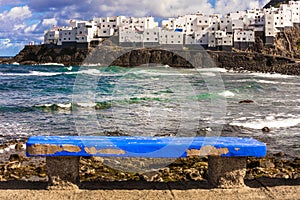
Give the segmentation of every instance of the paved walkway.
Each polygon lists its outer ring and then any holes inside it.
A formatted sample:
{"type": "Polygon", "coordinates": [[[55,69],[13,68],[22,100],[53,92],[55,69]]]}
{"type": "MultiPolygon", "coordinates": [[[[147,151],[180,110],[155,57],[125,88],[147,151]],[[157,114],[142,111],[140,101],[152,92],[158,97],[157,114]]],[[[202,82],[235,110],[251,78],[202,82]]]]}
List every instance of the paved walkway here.
{"type": "Polygon", "coordinates": [[[14,181],[10,182],[0,182],[0,199],[29,200],[52,199],[78,199],[82,200],[89,199],[93,200],[100,199],[118,199],[122,200],[141,199],[157,200],[164,199],[182,199],[186,200],[191,199],[216,199],[225,200],[244,199],[248,200],[267,199],[284,199],[293,200],[300,199],[300,179],[294,180],[266,179],[261,179],[259,180],[247,181],[247,187],[236,189],[213,189],[209,188],[208,184],[204,182],[166,183],[127,182],[116,182],[112,183],[108,182],[94,183],[83,183],[80,190],[45,190],[46,183],[34,183],[18,182],[14,181]]]}

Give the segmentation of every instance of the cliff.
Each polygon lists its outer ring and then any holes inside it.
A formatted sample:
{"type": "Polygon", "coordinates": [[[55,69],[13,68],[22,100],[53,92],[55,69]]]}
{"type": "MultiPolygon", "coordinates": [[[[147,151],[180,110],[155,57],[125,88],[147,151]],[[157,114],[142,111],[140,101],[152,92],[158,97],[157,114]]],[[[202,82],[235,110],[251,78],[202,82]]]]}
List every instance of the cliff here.
{"type": "Polygon", "coordinates": [[[18,55],[17,55],[9,61],[12,62],[17,62],[21,64],[28,65],[43,63],[61,63],[65,65],[77,65],[81,64],[88,54],[90,50],[86,49],[79,49],[71,47],[65,48],[51,48],[44,45],[39,45],[37,46],[25,46],[25,48],[21,51],[20,51],[18,55]]]}
{"type": "Polygon", "coordinates": [[[270,8],[272,5],[272,7],[276,7],[276,8],[280,6],[280,5],[284,3],[288,3],[289,0],[272,0],[263,7],[265,8],[270,8]]]}
{"type": "Polygon", "coordinates": [[[300,75],[300,64],[291,59],[286,57],[247,52],[235,52],[213,51],[205,51],[208,53],[193,54],[194,51],[184,51],[185,55],[182,57],[175,53],[161,49],[141,49],[128,52],[128,50],[113,46],[97,46],[94,50],[70,48],[51,48],[43,45],[37,46],[26,46],[19,54],[9,61],[10,63],[15,62],[22,64],[56,63],[62,63],[66,65],[81,65],[84,60],[84,64],[94,63],[103,63],[103,58],[119,57],[117,60],[112,59],[113,62],[107,62],[113,65],[128,67],[132,67],[150,63],[156,63],[173,67],[194,67],[186,60],[196,60],[197,67],[203,65],[207,65],[240,71],[253,71],[285,74],[296,75],[300,75]],[[210,57],[213,62],[206,62],[210,57]],[[117,49],[119,52],[120,57],[117,54],[117,49]]]}

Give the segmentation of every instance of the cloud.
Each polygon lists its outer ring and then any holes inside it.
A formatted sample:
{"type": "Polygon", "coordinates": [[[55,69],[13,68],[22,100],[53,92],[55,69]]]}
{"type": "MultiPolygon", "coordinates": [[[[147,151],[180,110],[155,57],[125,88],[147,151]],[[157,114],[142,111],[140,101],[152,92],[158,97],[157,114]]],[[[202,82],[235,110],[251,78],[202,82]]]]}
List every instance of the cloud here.
{"type": "Polygon", "coordinates": [[[8,11],[4,11],[4,12],[0,14],[0,20],[5,20],[3,19],[10,20],[18,20],[25,19],[31,17],[32,14],[28,6],[24,6],[22,7],[16,7],[10,8],[12,9],[8,11]]]}
{"type": "Polygon", "coordinates": [[[42,25],[46,26],[46,25],[50,26],[48,25],[57,25],[57,20],[55,18],[51,18],[49,19],[43,19],[42,21],[42,25]]]}

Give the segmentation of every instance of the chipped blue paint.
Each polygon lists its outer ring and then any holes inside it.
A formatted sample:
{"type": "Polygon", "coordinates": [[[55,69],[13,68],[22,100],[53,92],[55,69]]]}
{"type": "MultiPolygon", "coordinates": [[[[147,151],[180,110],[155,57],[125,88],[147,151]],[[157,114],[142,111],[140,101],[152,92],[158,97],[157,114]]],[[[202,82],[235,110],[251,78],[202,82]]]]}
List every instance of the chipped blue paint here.
{"type": "Polygon", "coordinates": [[[101,156],[130,157],[162,158],[170,158],[187,157],[187,149],[195,149],[199,150],[202,146],[212,146],[218,149],[221,148],[228,148],[228,154],[223,154],[220,156],[231,157],[264,157],[266,154],[266,144],[258,141],[252,138],[228,137],[142,137],[112,136],[31,136],[26,143],[27,148],[27,156],[101,156]],[[62,147],[64,145],[70,145],[79,147],[81,150],[78,152],[59,151],[52,154],[31,154],[28,150],[32,145],[54,145],[62,147]],[[101,150],[105,151],[106,149],[113,150],[122,151],[122,154],[111,154],[98,152],[101,150]],[[93,147],[97,149],[98,153],[91,153],[85,149],[93,147]]]}

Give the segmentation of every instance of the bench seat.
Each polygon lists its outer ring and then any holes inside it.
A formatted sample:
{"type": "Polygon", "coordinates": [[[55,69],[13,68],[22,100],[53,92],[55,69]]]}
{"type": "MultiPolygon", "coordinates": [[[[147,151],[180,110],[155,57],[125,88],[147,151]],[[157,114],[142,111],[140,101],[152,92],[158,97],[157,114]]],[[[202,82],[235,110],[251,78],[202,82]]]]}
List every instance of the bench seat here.
{"type": "Polygon", "coordinates": [[[252,138],[228,137],[148,137],[108,136],[31,136],[26,143],[26,152],[27,156],[32,157],[39,156],[46,157],[47,172],[50,185],[55,187],[66,182],[77,186],[79,182],[79,160],[81,156],[119,157],[152,158],[180,158],[196,156],[208,156],[208,180],[214,187],[229,188],[240,187],[244,186],[244,177],[246,173],[246,161],[247,157],[264,157],[267,151],[266,144],[258,141],[252,138]]]}
{"type": "Polygon", "coordinates": [[[252,138],[226,137],[138,137],[116,136],[31,136],[27,143],[27,156],[90,156],[113,157],[134,157],[157,158],[175,158],[193,156],[217,155],[227,157],[264,157],[266,154],[266,145],[252,138]]]}

